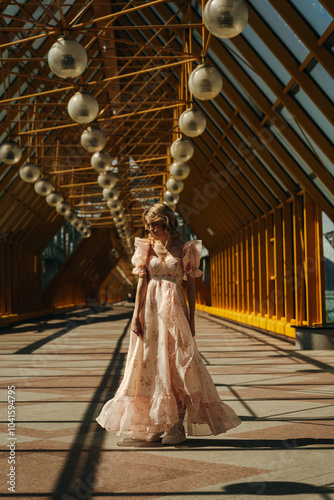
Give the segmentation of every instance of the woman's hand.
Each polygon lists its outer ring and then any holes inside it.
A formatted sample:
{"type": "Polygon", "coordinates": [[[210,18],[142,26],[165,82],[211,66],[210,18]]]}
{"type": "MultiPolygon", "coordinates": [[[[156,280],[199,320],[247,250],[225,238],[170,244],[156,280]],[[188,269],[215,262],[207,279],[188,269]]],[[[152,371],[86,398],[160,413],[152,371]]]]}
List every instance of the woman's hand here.
{"type": "Polygon", "coordinates": [[[132,326],[132,331],[139,337],[143,337],[143,328],[142,323],[139,317],[137,317],[133,319],[132,326]]]}

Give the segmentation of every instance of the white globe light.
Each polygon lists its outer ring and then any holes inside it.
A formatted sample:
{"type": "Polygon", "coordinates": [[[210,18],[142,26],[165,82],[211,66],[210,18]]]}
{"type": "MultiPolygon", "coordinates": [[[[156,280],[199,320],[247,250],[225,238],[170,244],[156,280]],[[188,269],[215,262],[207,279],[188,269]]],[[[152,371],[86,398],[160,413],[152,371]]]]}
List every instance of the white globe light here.
{"type": "Polygon", "coordinates": [[[248,20],[248,10],[244,0],[209,0],[204,9],[203,14],[203,20],[208,31],[217,37],[222,38],[231,38],[241,33],[247,24],[248,20]]]}
{"type": "Polygon", "coordinates": [[[39,168],[35,163],[31,162],[28,161],[21,166],[19,170],[19,174],[22,180],[28,183],[33,183],[37,181],[40,176],[41,173],[39,168]]]}
{"type": "Polygon", "coordinates": [[[99,152],[94,153],[91,158],[91,164],[94,170],[98,171],[99,172],[103,172],[107,171],[111,168],[112,164],[112,160],[111,156],[107,153],[103,151],[99,151],[99,152]]]}
{"type": "Polygon", "coordinates": [[[65,216],[67,214],[71,211],[71,209],[70,205],[66,202],[62,201],[59,205],[56,206],[56,210],[58,214],[65,216]]]}
{"type": "Polygon", "coordinates": [[[170,172],[174,179],[179,180],[183,180],[188,177],[188,176],[190,172],[190,168],[188,164],[184,162],[178,161],[174,161],[170,167],[170,172]]]}
{"type": "Polygon", "coordinates": [[[179,196],[178,194],[174,194],[167,190],[164,194],[164,200],[166,203],[166,204],[170,206],[175,205],[177,204],[179,200],[179,196]]]}
{"type": "Polygon", "coordinates": [[[81,134],[81,144],[84,149],[91,153],[97,152],[102,150],[105,146],[106,142],[106,138],[102,131],[98,127],[90,126],[81,134]]]}
{"type": "Polygon", "coordinates": [[[88,227],[83,233],[83,235],[85,238],[89,238],[90,237],[92,232],[91,230],[92,229],[88,227]]]}
{"type": "Polygon", "coordinates": [[[120,200],[114,200],[116,201],[110,200],[108,200],[107,203],[107,205],[111,212],[119,210],[123,209],[122,208],[122,204],[120,200]]]}
{"type": "Polygon", "coordinates": [[[184,184],[181,180],[177,180],[171,177],[167,180],[166,185],[167,190],[171,192],[172,194],[176,194],[180,193],[183,189],[184,188],[184,184]]]}
{"type": "Polygon", "coordinates": [[[72,224],[72,223],[77,217],[77,216],[73,210],[70,210],[69,212],[64,215],[64,217],[66,220],[67,221],[72,224]]]}
{"type": "Polygon", "coordinates": [[[48,63],[51,70],[58,76],[62,78],[74,78],[82,74],[87,65],[87,54],[81,44],[75,40],[65,37],[60,37],[51,47],[48,53],[48,63]]]}
{"type": "Polygon", "coordinates": [[[103,189],[103,197],[108,200],[116,200],[119,198],[120,194],[119,190],[115,187],[111,189],[109,188],[107,188],[103,189]]]}
{"type": "Polygon", "coordinates": [[[187,139],[183,138],[180,138],[173,142],[173,143],[171,147],[171,153],[172,157],[176,160],[183,161],[187,161],[191,159],[194,153],[194,147],[192,143],[187,139]]]}
{"type": "Polygon", "coordinates": [[[98,184],[103,188],[113,188],[115,185],[117,181],[117,177],[111,172],[102,172],[104,173],[100,173],[98,177],[98,184]]]}
{"type": "Polygon", "coordinates": [[[77,228],[78,231],[82,233],[86,230],[87,226],[85,221],[81,219],[80,218],[80,223],[78,227],[77,228]]]}
{"type": "Polygon", "coordinates": [[[0,147],[0,161],[1,161],[6,164],[11,165],[18,163],[20,160],[22,155],[22,151],[21,149],[17,144],[17,143],[11,140],[6,140],[0,147]]]}
{"type": "Polygon", "coordinates": [[[73,96],[72,96],[68,103],[68,112],[71,118],[76,122],[83,124],[88,123],[94,120],[97,116],[99,111],[99,107],[98,103],[95,98],[91,95],[85,92],[78,92],[73,96]]]}
{"type": "Polygon", "coordinates": [[[215,98],[220,92],[222,90],[223,82],[221,75],[217,69],[207,64],[204,64],[197,66],[191,74],[189,78],[188,84],[190,92],[197,98],[201,100],[209,100],[215,98]]]}
{"type": "Polygon", "coordinates": [[[125,225],[125,221],[124,217],[121,216],[117,217],[114,216],[114,220],[115,224],[119,224],[118,223],[122,225],[125,225]]]}
{"type": "Polygon", "coordinates": [[[45,179],[40,179],[34,184],[34,188],[37,194],[38,194],[41,196],[46,196],[52,192],[53,186],[51,182],[49,180],[45,179]]]}
{"type": "Polygon", "coordinates": [[[111,215],[114,215],[112,216],[116,218],[123,217],[124,217],[124,213],[122,209],[117,209],[119,210],[110,210],[111,215]]]}
{"type": "Polygon", "coordinates": [[[81,221],[79,217],[75,214],[75,215],[74,219],[70,222],[73,227],[78,228],[80,225],[81,221]]]}
{"type": "Polygon", "coordinates": [[[60,193],[56,191],[52,191],[51,193],[46,196],[46,202],[51,206],[55,207],[61,203],[63,201],[63,197],[60,193]]]}
{"type": "Polygon", "coordinates": [[[206,125],[206,119],[204,114],[200,111],[193,108],[189,108],[180,115],[179,122],[179,127],[181,131],[186,135],[192,137],[196,137],[200,135],[204,132],[206,125]]]}

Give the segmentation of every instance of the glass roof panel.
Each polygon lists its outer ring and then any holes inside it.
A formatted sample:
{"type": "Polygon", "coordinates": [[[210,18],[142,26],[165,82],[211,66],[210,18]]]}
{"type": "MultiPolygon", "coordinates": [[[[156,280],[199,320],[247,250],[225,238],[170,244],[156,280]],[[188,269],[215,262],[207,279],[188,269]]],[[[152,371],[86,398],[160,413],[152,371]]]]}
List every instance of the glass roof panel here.
{"type": "MultiPolygon", "coordinates": [[[[249,140],[242,134],[240,130],[233,126],[234,127],[232,127],[234,131],[243,141],[247,146],[247,147],[251,152],[257,159],[261,164],[261,165],[265,167],[272,177],[283,190],[286,191],[286,187],[285,186],[279,179],[276,175],[268,165],[263,159],[259,153],[249,140]]],[[[251,155],[248,159],[244,156],[244,160],[252,167],[250,159],[251,155]]],[[[248,127],[248,123],[240,116],[240,117],[248,127]]],[[[261,141],[260,139],[259,137],[259,141],[261,141]]]]}
{"type": "Polygon", "coordinates": [[[284,67],[267,46],[249,25],[247,25],[247,29],[244,30],[242,34],[246,39],[249,45],[251,45],[255,51],[271,69],[281,81],[286,86],[291,79],[291,75],[284,67]]]}
{"type": "Polygon", "coordinates": [[[334,197],[332,194],[321,181],[317,178],[316,177],[313,181],[313,182],[321,192],[328,200],[333,206],[334,204],[334,197]]]}
{"type": "MultiPolygon", "coordinates": [[[[244,70],[254,82],[258,86],[262,92],[272,104],[276,101],[276,96],[266,84],[262,78],[256,72],[245,60],[243,56],[236,48],[233,44],[231,40],[225,38],[224,43],[227,46],[240,57],[236,57],[232,52],[231,55],[236,61],[244,70]]],[[[247,26],[244,31],[244,33],[248,31],[249,26],[247,26]]]]}
{"type": "Polygon", "coordinates": [[[309,52],[307,48],[295,33],[267,0],[248,0],[249,2],[263,19],[267,22],[268,26],[272,29],[291,53],[301,62],[308,56],[309,52]]]}
{"type": "MultiPolygon", "coordinates": [[[[234,88],[242,97],[256,114],[259,118],[263,118],[263,112],[256,104],[252,98],[240,84],[238,81],[222,63],[220,59],[213,53],[209,50],[209,56],[212,61],[221,72],[224,80],[224,77],[227,78],[234,88]]],[[[222,92],[224,93],[224,82],[223,84],[223,88],[222,92]]],[[[234,107],[233,103],[229,103],[234,107]]]]}
{"type": "Polygon", "coordinates": [[[329,140],[334,139],[334,128],[333,126],[322,113],[319,109],[314,103],[301,88],[295,95],[294,97],[302,106],[306,112],[310,115],[313,120],[321,130],[323,134],[329,138],[329,140]]]}
{"type": "Polygon", "coordinates": [[[304,129],[301,129],[301,126],[296,122],[294,118],[285,107],[280,112],[280,113],[284,119],[294,130],[300,138],[309,149],[314,149],[319,157],[322,163],[326,166],[334,177],[334,165],[329,159],[316,144],[310,135],[307,134],[304,129]]]}
{"type": "Polygon", "coordinates": [[[334,80],[329,74],[323,67],[319,62],[310,71],[306,70],[326,94],[328,98],[334,103],[334,80]]]}
{"type": "Polygon", "coordinates": [[[291,156],[294,160],[296,164],[298,164],[307,175],[311,174],[312,172],[311,168],[308,166],[296,151],[280,132],[273,124],[271,127],[270,125],[270,130],[276,137],[283,146],[291,156]]]}
{"type": "Polygon", "coordinates": [[[318,34],[321,36],[331,23],[333,19],[329,13],[321,3],[317,0],[290,0],[294,5],[302,16],[308,21],[318,34]]]}

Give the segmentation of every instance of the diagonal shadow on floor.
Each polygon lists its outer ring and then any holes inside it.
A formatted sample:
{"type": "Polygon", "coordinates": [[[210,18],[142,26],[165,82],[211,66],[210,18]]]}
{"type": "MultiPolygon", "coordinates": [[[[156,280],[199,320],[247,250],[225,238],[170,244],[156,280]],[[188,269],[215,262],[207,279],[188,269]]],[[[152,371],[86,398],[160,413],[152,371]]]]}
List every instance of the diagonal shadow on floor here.
{"type": "MultiPolygon", "coordinates": [[[[72,330],[81,326],[89,324],[94,322],[94,324],[107,322],[111,320],[111,316],[106,316],[102,318],[95,318],[89,317],[90,321],[78,319],[72,319],[67,322],[66,326],[57,332],[54,333],[28,345],[23,348],[18,350],[13,354],[30,354],[35,351],[41,347],[58,338],[66,334],[72,330]]],[[[130,312],[126,312],[112,316],[112,321],[119,321],[128,318],[132,311],[130,312]]]]}
{"type": "MultiPolygon", "coordinates": [[[[67,499],[75,498],[77,498],[75,491],[79,484],[85,485],[94,483],[94,470],[97,466],[99,458],[102,443],[106,436],[106,431],[100,427],[94,418],[100,405],[101,392],[105,401],[112,398],[119,385],[121,376],[121,372],[125,359],[125,354],[120,352],[122,345],[132,318],[133,311],[119,315],[114,315],[113,319],[128,318],[128,322],[118,340],[111,360],[105,371],[103,378],[96,390],[79,427],[72,447],[63,468],[52,496],[54,500],[67,499]],[[93,426],[94,432],[90,437],[92,440],[90,445],[82,443],[83,437],[89,430],[89,426],[93,426]]],[[[84,498],[90,499],[90,494],[84,498]]]]}

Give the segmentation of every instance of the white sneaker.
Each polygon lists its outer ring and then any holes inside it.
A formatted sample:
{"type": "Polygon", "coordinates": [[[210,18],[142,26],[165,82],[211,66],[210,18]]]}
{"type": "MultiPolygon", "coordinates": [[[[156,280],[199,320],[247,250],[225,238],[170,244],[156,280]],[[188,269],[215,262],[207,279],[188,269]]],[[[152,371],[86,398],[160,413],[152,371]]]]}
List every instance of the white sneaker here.
{"type": "Polygon", "coordinates": [[[185,432],[183,425],[181,426],[175,424],[162,439],[162,444],[173,445],[186,441],[186,437],[185,432]]]}
{"type": "Polygon", "coordinates": [[[157,442],[159,441],[161,437],[164,432],[163,430],[162,432],[156,433],[150,433],[146,435],[146,442],[157,442]]]}

